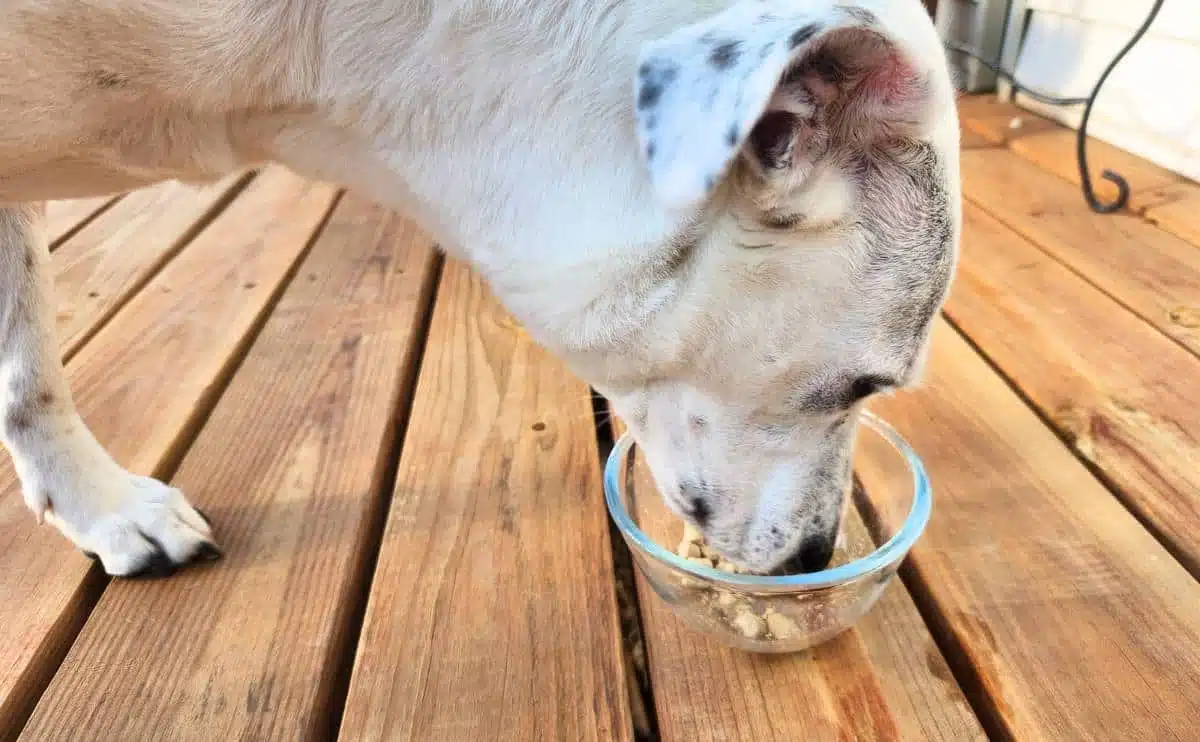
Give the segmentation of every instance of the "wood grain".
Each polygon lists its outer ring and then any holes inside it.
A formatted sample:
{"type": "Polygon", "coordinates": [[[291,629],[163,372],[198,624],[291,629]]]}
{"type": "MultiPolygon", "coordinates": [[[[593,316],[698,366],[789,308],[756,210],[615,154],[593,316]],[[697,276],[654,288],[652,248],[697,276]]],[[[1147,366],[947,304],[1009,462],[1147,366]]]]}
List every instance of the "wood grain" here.
{"type": "Polygon", "coordinates": [[[55,251],[52,263],[58,319],[57,328],[65,356],[71,356],[101,324],[105,321],[169,260],[243,182],[246,176],[239,173],[210,186],[192,187],[170,182],[130,193],[67,240],[55,251]]]}
{"type": "Polygon", "coordinates": [[[251,740],[295,742],[328,738],[334,676],[352,648],[345,646],[350,614],[364,596],[368,540],[383,512],[382,477],[390,454],[394,420],[404,407],[433,283],[434,253],[431,243],[409,222],[351,197],[340,203],[183,462],[173,482],[203,501],[221,536],[227,558],[212,568],[187,572],[167,581],[115,583],[108,588],[42,699],[22,738],[37,741],[87,739],[251,740]]]}
{"type": "Polygon", "coordinates": [[[1200,185],[1190,182],[1162,186],[1144,195],[1143,200],[1153,204],[1142,209],[1142,216],[1150,222],[1161,228],[1178,236],[1194,245],[1200,246],[1200,185]]]}
{"type": "Polygon", "coordinates": [[[503,312],[476,276],[458,263],[448,263],[442,279],[350,687],[340,739],[346,741],[426,742],[474,740],[560,741],[630,740],[631,732],[609,546],[588,388],[542,351],[503,312]]]}
{"type": "MultiPolygon", "coordinates": [[[[981,105],[960,105],[960,118],[963,128],[1008,148],[1040,168],[1074,184],[1081,184],[1076,151],[1077,132],[1058,123],[1012,104],[992,100],[981,105]]],[[[1116,186],[1099,176],[1104,169],[1114,169],[1126,179],[1131,189],[1130,208],[1136,211],[1154,203],[1146,198],[1156,188],[1184,182],[1183,177],[1133,154],[1094,137],[1088,137],[1088,161],[1097,195],[1106,202],[1117,196],[1116,186]]]]}
{"type": "MultiPolygon", "coordinates": [[[[1131,189],[1129,208],[1163,229],[1193,244],[1200,244],[1200,185],[1131,153],[1091,137],[1088,144],[1089,164],[1097,194],[1104,202],[1116,198],[1118,188],[1100,176],[1104,169],[1112,169],[1125,178],[1131,189]]],[[[964,131],[998,144],[1002,144],[1039,167],[1075,184],[1081,183],[1076,152],[1076,133],[1055,122],[1010,104],[979,96],[960,99],[960,122],[964,131]],[[1015,120],[1021,124],[1014,128],[1011,124],[1015,120]]]]}
{"type": "Polygon", "coordinates": [[[1200,467],[1200,359],[1196,358],[975,206],[965,206],[964,245],[958,276],[946,313],[972,341],[1067,436],[1076,452],[1093,464],[1120,489],[1131,508],[1165,538],[1194,574],[1200,571],[1200,467]]]}
{"type": "Polygon", "coordinates": [[[54,249],[62,241],[84,225],[100,211],[121,196],[110,195],[99,197],[50,201],[46,203],[46,233],[48,242],[54,249]]]}
{"type": "MultiPolygon", "coordinates": [[[[191,440],[193,427],[203,415],[294,264],[304,252],[310,235],[328,212],[336,191],[328,185],[307,183],[284,171],[271,169],[262,173],[249,188],[101,330],[68,364],[68,374],[80,411],[98,438],[123,465],[138,473],[151,473],[178,457],[179,448],[191,440]]],[[[0,469],[0,658],[0,739],[12,739],[87,613],[88,597],[97,585],[91,562],[49,527],[38,529],[24,505],[10,465],[6,461],[0,469]]]]}
{"type": "Polygon", "coordinates": [[[962,152],[963,187],[966,198],[1065,264],[1168,335],[1200,354],[1200,249],[1129,214],[1096,215],[1079,202],[1077,191],[1069,184],[1005,150],[971,150],[962,152]]]}
{"type": "MultiPolygon", "coordinates": [[[[910,554],[908,583],[938,618],[936,625],[960,649],[961,668],[976,679],[971,685],[993,737],[1022,740],[1191,740],[1200,702],[1200,586],[1088,471],[953,330],[939,321],[925,384],[921,390],[874,402],[872,408],[896,426],[925,460],[935,489],[934,515],[925,535],[910,554]]],[[[858,467],[868,494],[884,485],[874,459],[864,456],[858,467]]]]}
{"type": "MultiPolygon", "coordinates": [[[[663,742],[765,742],[803,740],[942,740],[949,742],[987,739],[902,583],[896,578],[873,609],[853,628],[830,642],[802,654],[763,656],[727,648],[688,628],[663,602],[639,573],[638,588],[660,732],[663,742]]],[[[657,496],[639,496],[638,522],[652,539],[672,547],[680,539],[681,525],[657,496]]],[[[654,493],[654,483],[643,458],[636,458],[634,487],[640,492],[654,493]]],[[[849,539],[870,539],[857,512],[850,508],[846,528],[849,539]]]]}

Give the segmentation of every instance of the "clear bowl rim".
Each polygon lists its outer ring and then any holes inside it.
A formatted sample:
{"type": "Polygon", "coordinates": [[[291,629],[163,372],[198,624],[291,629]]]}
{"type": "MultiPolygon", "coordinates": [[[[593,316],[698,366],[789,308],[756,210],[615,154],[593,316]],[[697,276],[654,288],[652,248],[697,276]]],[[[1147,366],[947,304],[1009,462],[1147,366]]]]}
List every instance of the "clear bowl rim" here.
{"type": "Polygon", "coordinates": [[[860,420],[892,446],[905,460],[913,479],[913,497],[912,506],[902,525],[890,539],[870,553],[840,566],[812,573],[778,576],[734,574],[692,563],[654,541],[636,524],[625,508],[621,495],[625,461],[635,443],[628,430],[615,442],[604,466],[603,481],[607,509],[624,537],[633,541],[642,552],[674,568],[733,588],[788,588],[808,590],[830,587],[851,582],[880,571],[903,558],[922,534],[931,516],[932,504],[932,489],[922,460],[899,433],[876,415],[864,410],[860,420]]]}

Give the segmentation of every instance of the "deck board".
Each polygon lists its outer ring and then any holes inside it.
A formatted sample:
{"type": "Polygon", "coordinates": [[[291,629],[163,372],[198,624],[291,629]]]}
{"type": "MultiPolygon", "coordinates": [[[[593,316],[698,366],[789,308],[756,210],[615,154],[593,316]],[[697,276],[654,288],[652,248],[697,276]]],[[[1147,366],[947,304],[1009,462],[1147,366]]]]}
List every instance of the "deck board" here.
{"type": "MultiPolygon", "coordinates": [[[[1098,198],[1110,203],[1119,193],[1114,185],[1100,176],[1104,169],[1112,169],[1125,178],[1131,190],[1128,208],[1177,236],[1200,245],[1200,185],[1177,174],[1103,141],[1091,138],[1088,144],[1088,161],[1098,198]]],[[[1081,183],[1076,150],[1076,132],[1014,105],[982,97],[972,97],[959,107],[962,129],[971,136],[1004,145],[1040,168],[1076,185],[1081,183]],[[1010,125],[1015,119],[1021,126],[1010,125]]],[[[1083,194],[1076,190],[1081,203],[1083,194]]]]}
{"type": "Polygon", "coordinates": [[[245,175],[234,175],[210,186],[192,187],[170,182],[130,193],[98,216],[58,247],[52,260],[57,311],[57,331],[66,356],[73,355],[93,333],[144,285],[206,223],[207,217],[221,206],[225,199],[246,181],[245,175]]]}
{"type": "Polygon", "coordinates": [[[500,308],[478,279],[459,263],[447,263],[435,309],[346,706],[340,739],[425,742],[476,740],[629,740],[633,734],[624,679],[613,578],[589,390],[535,345],[500,308]]]}
{"type": "Polygon", "coordinates": [[[56,248],[60,242],[85,225],[105,208],[116,201],[121,196],[104,196],[100,197],[50,201],[46,206],[46,231],[47,239],[52,248],[56,248]]]}
{"type": "MultiPolygon", "coordinates": [[[[327,186],[305,182],[286,172],[273,170],[260,175],[242,197],[194,240],[189,249],[157,276],[70,361],[66,370],[81,414],[118,461],[137,473],[152,474],[179,454],[179,447],[190,440],[190,430],[251,336],[262,315],[331,205],[334,190],[327,186]]],[[[0,634],[0,739],[11,738],[62,656],[89,607],[87,597],[97,583],[91,562],[49,528],[36,529],[22,499],[10,464],[6,461],[0,472],[0,620],[0,626],[18,627],[0,634]]]]}
{"type": "Polygon", "coordinates": [[[969,150],[962,155],[964,193],[967,199],[1017,232],[1192,351],[1200,355],[1200,248],[1131,215],[1122,213],[1102,215],[1087,210],[1074,187],[1006,150],[969,150]]]}
{"type": "MultiPolygon", "coordinates": [[[[119,196],[48,204],[48,224],[68,373],[83,415],[118,459],[137,471],[171,474],[213,518],[227,558],[164,582],[109,582],[55,533],[33,525],[6,461],[0,464],[0,740],[347,740],[629,740],[634,737],[612,570],[588,389],[530,341],[472,273],[455,261],[439,274],[429,243],[406,220],[325,185],[269,168],[202,188],[165,184],[119,196]]],[[[1073,131],[983,96],[967,96],[960,105],[966,202],[963,256],[922,389],[871,402],[927,460],[936,493],[933,520],[892,588],[856,628],[810,653],[767,659],[726,650],[682,627],[643,584],[638,592],[655,704],[648,707],[663,742],[770,742],[777,740],[1187,739],[1200,712],[1200,541],[1197,535],[1200,321],[1200,186],[1099,141],[1091,147],[1093,170],[1113,167],[1131,179],[1132,209],[1109,217],[1089,213],[1078,189],[1073,131]]],[[[872,496],[886,491],[889,475],[865,452],[858,468],[872,496]]]]}
{"type": "MultiPolygon", "coordinates": [[[[936,610],[935,628],[957,648],[953,660],[976,679],[969,687],[988,728],[1010,739],[1121,739],[1188,740],[1200,706],[1200,585],[1111,495],[953,329],[939,321],[924,388],[875,403],[871,407],[894,425],[923,456],[935,489],[934,517],[909,557],[908,585],[936,610]]],[[[860,457],[859,469],[867,494],[884,489],[877,461],[860,457]]]]}
{"type": "Polygon", "coordinates": [[[1075,451],[1112,481],[1135,512],[1159,531],[1193,573],[1200,575],[1200,444],[1200,360],[975,206],[967,204],[960,272],[946,309],[948,316],[1061,432],[1075,451]]]}
{"type": "Polygon", "coordinates": [[[195,570],[168,581],[116,583],[105,592],[22,737],[33,741],[70,740],[84,724],[94,732],[93,739],[252,740],[294,742],[328,736],[335,677],[345,655],[350,616],[362,590],[369,538],[382,514],[382,488],[395,418],[409,401],[401,396],[413,374],[434,268],[432,244],[407,221],[349,197],[338,206],[172,481],[201,500],[219,532],[227,556],[218,569],[195,570]]]}

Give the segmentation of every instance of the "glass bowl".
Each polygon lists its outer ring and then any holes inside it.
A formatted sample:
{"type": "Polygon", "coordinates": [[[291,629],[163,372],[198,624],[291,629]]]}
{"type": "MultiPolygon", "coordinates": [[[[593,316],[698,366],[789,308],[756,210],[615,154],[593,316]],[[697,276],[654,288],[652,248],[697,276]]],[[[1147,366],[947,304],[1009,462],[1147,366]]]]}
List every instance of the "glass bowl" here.
{"type": "Polygon", "coordinates": [[[770,653],[798,652],[827,641],[855,624],[877,602],[929,521],[933,497],[922,461],[897,432],[870,412],[862,413],[854,449],[855,483],[831,566],[820,572],[781,576],[732,573],[677,554],[675,547],[684,537],[682,522],[668,512],[645,466],[635,464],[635,443],[627,431],[617,440],[605,466],[604,483],[608,510],[631,552],[640,575],[659,598],[688,626],[726,645],[753,652],[770,653]]]}

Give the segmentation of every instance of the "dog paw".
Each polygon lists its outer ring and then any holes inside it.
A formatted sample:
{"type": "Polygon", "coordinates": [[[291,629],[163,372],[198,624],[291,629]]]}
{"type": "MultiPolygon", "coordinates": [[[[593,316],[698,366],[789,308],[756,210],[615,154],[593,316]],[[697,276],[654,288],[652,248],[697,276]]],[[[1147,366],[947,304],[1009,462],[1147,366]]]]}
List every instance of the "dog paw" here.
{"type": "Polygon", "coordinates": [[[165,577],[189,562],[215,560],[221,556],[207,518],[191,505],[180,491],[154,479],[119,471],[97,481],[93,479],[86,491],[59,491],[51,496],[51,505],[44,516],[88,556],[99,561],[108,575],[128,577],[165,577]]]}

